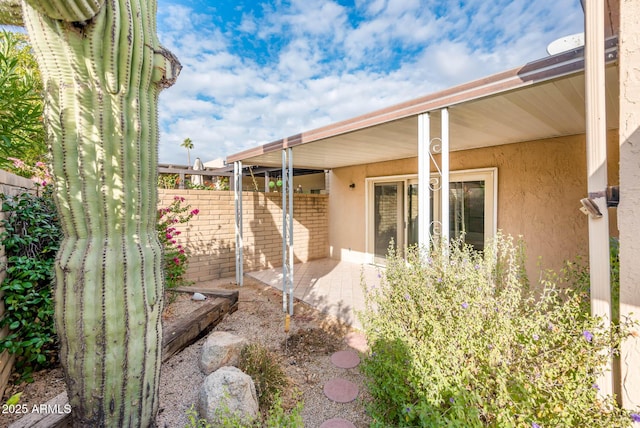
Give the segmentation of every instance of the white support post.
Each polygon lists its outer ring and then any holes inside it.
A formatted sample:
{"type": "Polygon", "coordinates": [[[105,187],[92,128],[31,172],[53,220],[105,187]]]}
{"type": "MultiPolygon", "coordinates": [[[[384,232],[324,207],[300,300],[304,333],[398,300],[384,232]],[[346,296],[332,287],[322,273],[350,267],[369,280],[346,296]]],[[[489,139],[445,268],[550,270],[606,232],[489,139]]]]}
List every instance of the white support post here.
{"type": "MultiPolygon", "coordinates": [[[[589,214],[589,256],[591,299],[591,315],[600,316],[608,327],[611,319],[611,300],[609,250],[609,228],[608,209],[604,192],[607,186],[607,152],[606,129],[605,80],[604,45],[604,0],[590,0],[585,3],[585,70],[586,122],[586,142],[588,185],[589,198],[596,203],[602,216],[598,218],[589,214]]],[[[604,374],[597,381],[601,396],[613,394],[612,362],[609,358],[604,374]]]]}
{"type": "Polygon", "coordinates": [[[242,162],[237,160],[234,164],[234,197],[235,219],[235,232],[236,254],[235,266],[236,268],[236,283],[241,286],[243,285],[243,220],[242,197],[242,162]]]}
{"type": "Polygon", "coordinates": [[[282,149],[282,244],[282,251],[283,277],[282,281],[283,305],[283,311],[293,315],[293,216],[293,169],[292,148],[282,149]]]}
{"type": "Polygon", "coordinates": [[[430,146],[430,118],[429,113],[423,113],[418,116],[418,239],[419,247],[424,251],[428,251],[430,247],[430,193],[430,158],[429,154],[430,146]]]}
{"type": "Polygon", "coordinates": [[[444,108],[441,112],[441,199],[441,243],[447,248],[449,240],[449,232],[450,228],[449,219],[450,211],[449,200],[450,202],[449,193],[450,172],[449,157],[450,146],[449,127],[449,113],[448,108],[444,108]]]}

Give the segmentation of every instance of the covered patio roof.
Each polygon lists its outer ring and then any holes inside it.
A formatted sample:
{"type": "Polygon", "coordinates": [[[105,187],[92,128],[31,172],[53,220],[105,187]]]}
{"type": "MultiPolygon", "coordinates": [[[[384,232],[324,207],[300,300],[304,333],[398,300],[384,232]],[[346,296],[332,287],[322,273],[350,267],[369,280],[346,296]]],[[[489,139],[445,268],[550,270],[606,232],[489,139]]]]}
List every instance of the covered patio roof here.
{"type": "MultiPolygon", "coordinates": [[[[347,166],[414,157],[418,156],[418,114],[430,112],[436,120],[432,121],[431,136],[440,136],[440,108],[450,108],[450,151],[455,151],[585,133],[585,119],[584,48],[580,48],[532,62],[520,67],[337,123],[295,135],[228,156],[227,163],[241,161],[246,165],[256,165],[278,167],[282,165],[282,149],[294,148],[294,160],[295,168],[329,169],[347,166]]],[[[617,37],[606,40],[607,129],[618,129],[618,92],[617,37]]]]}

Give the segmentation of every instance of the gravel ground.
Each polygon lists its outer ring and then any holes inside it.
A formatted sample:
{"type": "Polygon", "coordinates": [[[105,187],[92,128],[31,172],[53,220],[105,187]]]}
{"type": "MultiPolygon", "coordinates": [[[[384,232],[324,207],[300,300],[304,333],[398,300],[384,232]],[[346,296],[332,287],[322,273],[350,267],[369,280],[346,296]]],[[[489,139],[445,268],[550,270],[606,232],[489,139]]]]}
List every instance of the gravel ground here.
{"type": "MultiPolygon", "coordinates": [[[[344,340],[353,330],[301,302],[296,302],[289,335],[284,332],[284,316],[282,312],[282,296],[278,291],[250,280],[240,289],[239,310],[225,318],[214,330],[227,331],[247,338],[249,342],[262,344],[279,356],[292,381],[292,388],[296,388],[301,394],[299,398],[304,404],[302,415],[305,427],[317,428],[326,420],[339,417],[349,420],[359,427],[366,427],[370,424],[364,408],[366,396],[364,389],[364,378],[357,368],[347,370],[335,367],[330,360],[330,355],[339,350],[353,349],[344,340]],[[325,382],[336,377],[341,377],[356,383],[360,390],[359,397],[352,403],[336,403],[325,397],[323,389],[325,382]]],[[[159,427],[183,427],[187,423],[186,412],[197,400],[199,385],[205,380],[197,365],[204,338],[167,362],[162,372],[161,381],[160,413],[157,420],[159,427]]]]}
{"type": "MultiPolygon", "coordinates": [[[[278,355],[292,382],[291,393],[295,390],[299,391],[298,399],[305,403],[302,414],[305,427],[317,428],[326,420],[339,417],[349,420],[359,427],[367,427],[370,421],[365,411],[366,392],[364,388],[364,377],[357,368],[343,369],[335,367],[330,360],[330,355],[339,350],[352,349],[344,339],[353,336],[354,332],[348,327],[300,302],[296,302],[289,332],[285,334],[281,292],[248,279],[240,290],[239,310],[226,317],[214,330],[227,331],[247,338],[250,343],[260,343],[278,355]],[[361,391],[358,398],[350,403],[336,403],[326,398],[323,391],[324,383],[336,377],[341,377],[356,383],[361,391]]],[[[202,345],[205,339],[201,339],[166,362],[162,367],[160,383],[160,407],[156,426],[163,428],[185,427],[188,423],[186,412],[197,400],[199,390],[204,378],[198,366],[202,345]]],[[[5,398],[16,392],[23,391],[21,402],[30,406],[44,403],[64,390],[61,373],[59,369],[37,374],[34,383],[8,388],[5,392],[5,398]]],[[[182,295],[167,307],[165,320],[167,324],[196,309],[199,304],[182,295]]],[[[7,426],[17,418],[10,415],[0,415],[0,427],[7,426]]],[[[198,285],[222,288],[239,289],[235,286],[222,284],[218,282],[198,285]]],[[[290,398],[285,397],[285,405],[292,407],[296,403],[290,398]]],[[[354,345],[359,351],[363,351],[362,346],[354,345]]]]}

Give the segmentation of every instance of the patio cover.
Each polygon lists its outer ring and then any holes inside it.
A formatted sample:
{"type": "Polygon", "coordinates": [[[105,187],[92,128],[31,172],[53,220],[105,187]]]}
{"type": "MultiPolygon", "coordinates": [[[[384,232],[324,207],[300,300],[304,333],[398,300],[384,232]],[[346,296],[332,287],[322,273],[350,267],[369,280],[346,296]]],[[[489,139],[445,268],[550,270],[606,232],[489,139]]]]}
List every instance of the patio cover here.
{"type": "MultiPolygon", "coordinates": [[[[286,148],[294,148],[294,167],[299,168],[326,169],[414,157],[418,157],[418,116],[429,111],[432,119],[432,137],[440,136],[440,109],[450,108],[450,151],[455,151],[585,133],[584,47],[532,62],[520,67],[357,117],[292,136],[228,156],[227,163],[242,161],[244,165],[257,165],[278,167],[282,165],[281,151],[286,148]]],[[[613,37],[606,40],[607,129],[618,129],[618,92],[617,38],[613,37]]]]}

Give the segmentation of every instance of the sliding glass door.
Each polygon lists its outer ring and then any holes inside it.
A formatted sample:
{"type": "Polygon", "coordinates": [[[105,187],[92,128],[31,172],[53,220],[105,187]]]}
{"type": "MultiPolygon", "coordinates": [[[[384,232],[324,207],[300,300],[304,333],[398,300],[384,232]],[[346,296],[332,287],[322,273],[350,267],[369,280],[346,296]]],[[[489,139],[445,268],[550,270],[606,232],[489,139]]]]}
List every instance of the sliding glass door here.
{"type": "Polygon", "coordinates": [[[390,246],[395,250],[404,246],[404,207],[403,194],[404,182],[383,182],[381,183],[374,183],[373,214],[374,219],[373,226],[373,242],[375,262],[379,263],[385,259],[390,246]]]}
{"type": "MultiPolygon", "coordinates": [[[[390,246],[401,255],[406,247],[418,244],[418,182],[416,176],[396,176],[367,179],[368,205],[367,236],[367,251],[372,257],[374,263],[383,264],[390,246]]],[[[451,239],[459,239],[463,237],[464,241],[479,250],[483,250],[487,240],[494,236],[497,226],[496,206],[497,196],[497,170],[492,168],[478,170],[454,171],[450,173],[449,208],[449,235],[451,239]]],[[[430,230],[431,235],[440,233],[441,215],[441,193],[436,185],[436,190],[429,190],[430,230]]],[[[434,175],[432,182],[437,182],[440,176],[434,175]]]]}

